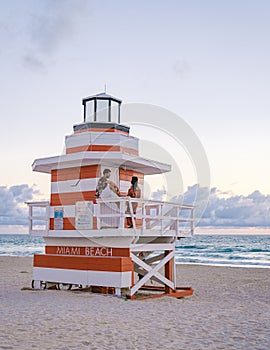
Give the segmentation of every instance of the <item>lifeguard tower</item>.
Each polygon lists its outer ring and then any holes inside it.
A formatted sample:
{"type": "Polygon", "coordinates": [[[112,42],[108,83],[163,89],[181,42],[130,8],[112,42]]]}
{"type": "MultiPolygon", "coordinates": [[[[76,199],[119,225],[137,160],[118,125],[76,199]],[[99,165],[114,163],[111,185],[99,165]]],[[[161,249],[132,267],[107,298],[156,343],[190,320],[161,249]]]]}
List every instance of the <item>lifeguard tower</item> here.
{"type": "Polygon", "coordinates": [[[73,134],[65,137],[65,154],[35,160],[32,166],[34,171],[50,174],[51,180],[51,193],[49,202],[28,202],[29,210],[29,234],[35,236],[43,236],[45,243],[45,254],[34,254],[32,287],[38,289],[54,286],[59,289],[88,288],[93,291],[108,292],[133,298],[143,290],[158,291],[160,295],[167,295],[179,298],[193,293],[192,287],[180,288],[176,286],[175,257],[175,244],[178,239],[192,236],[194,228],[193,207],[169,202],[150,200],[143,198],[131,198],[126,196],[132,176],[137,176],[143,194],[145,176],[164,173],[171,170],[170,165],[154,160],[150,160],[139,156],[139,140],[129,134],[130,128],[122,124],[120,114],[121,100],[105,93],[83,98],[83,123],[73,126],[73,134]],[[120,188],[121,196],[103,199],[95,197],[96,186],[105,168],[111,169],[111,179],[120,188]],[[127,216],[132,218],[133,228],[126,228],[127,216]],[[138,207],[135,215],[132,203],[137,203],[138,207]]]}

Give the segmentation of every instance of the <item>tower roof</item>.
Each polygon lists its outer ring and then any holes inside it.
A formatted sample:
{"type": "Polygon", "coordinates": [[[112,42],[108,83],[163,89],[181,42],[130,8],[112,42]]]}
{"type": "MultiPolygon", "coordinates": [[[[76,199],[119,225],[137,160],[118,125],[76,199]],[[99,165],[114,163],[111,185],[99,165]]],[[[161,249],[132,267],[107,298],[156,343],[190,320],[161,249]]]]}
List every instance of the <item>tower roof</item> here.
{"type": "Polygon", "coordinates": [[[32,165],[33,172],[34,171],[45,173],[50,173],[54,169],[77,167],[102,164],[107,164],[111,166],[123,167],[141,172],[145,175],[159,174],[171,171],[171,165],[152,160],[147,159],[142,157],[121,152],[108,152],[104,154],[104,152],[78,152],[75,153],[64,155],[45,158],[40,159],[36,159],[32,165]]]}
{"type": "Polygon", "coordinates": [[[103,92],[95,95],[89,96],[82,99],[82,104],[83,104],[88,101],[96,99],[103,100],[111,100],[117,102],[121,104],[122,102],[122,100],[106,93],[107,92],[103,92]]]}

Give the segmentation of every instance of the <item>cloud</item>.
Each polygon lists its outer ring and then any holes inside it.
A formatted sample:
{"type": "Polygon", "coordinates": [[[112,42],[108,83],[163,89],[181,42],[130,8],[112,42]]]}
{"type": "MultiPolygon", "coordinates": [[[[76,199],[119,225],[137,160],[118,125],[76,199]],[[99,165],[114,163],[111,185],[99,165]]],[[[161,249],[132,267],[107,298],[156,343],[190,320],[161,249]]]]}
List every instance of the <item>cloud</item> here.
{"type": "Polygon", "coordinates": [[[188,189],[183,195],[175,196],[169,199],[170,202],[178,203],[183,205],[194,205],[195,207],[195,218],[196,224],[198,223],[206,209],[208,204],[209,198],[213,190],[205,187],[201,187],[197,184],[192,186],[188,187],[188,189]]]}
{"type": "Polygon", "coordinates": [[[26,201],[32,200],[34,195],[39,194],[39,192],[33,188],[25,184],[13,186],[9,188],[5,186],[0,186],[0,225],[28,225],[28,210],[26,205],[21,205],[26,201]]]}
{"type": "Polygon", "coordinates": [[[20,185],[11,186],[9,189],[9,190],[17,203],[23,203],[32,199],[34,194],[38,194],[40,192],[36,190],[34,190],[31,186],[30,188],[27,184],[24,184],[20,185]]]}
{"type": "MultiPolygon", "coordinates": [[[[169,201],[187,204],[195,205],[195,216],[197,220],[197,226],[211,226],[222,227],[226,226],[253,227],[270,227],[270,195],[264,195],[259,191],[255,191],[247,196],[239,195],[233,195],[228,197],[224,197],[227,193],[221,191],[216,188],[211,188],[210,194],[207,188],[203,188],[198,185],[189,186],[183,196],[173,197],[169,201]]],[[[0,186],[0,225],[28,225],[28,210],[24,202],[33,200],[33,198],[39,196],[40,192],[33,187],[29,187],[26,183],[10,187],[0,186]]],[[[162,200],[166,192],[164,189],[153,192],[153,199],[162,200]]]]}
{"type": "Polygon", "coordinates": [[[33,54],[29,52],[27,52],[23,57],[23,65],[27,68],[29,68],[36,71],[43,71],[45,68],[45,64],[37,57],[33,54]]]}
{"type": "Polygon", "coordinates": [[[158,189],[154,192],[152,192],[151,197],[152,200],[163,201],[166,194],[166,190],[165,189],[159,190],[161,189],[158,189]]]}
{"type": "MultiPolygon", "coordinates": [[[[223,196],[230,194],[230,192],[226,193],[220,191],[216,188],[212,188],[209,197],[208,204],[203,214],[199,216],[197,214],[198,226],[236,226],[253,227],[257,226],[266,227],[270,227],[270,195],[264,195],[259,191],[255,191],[247,196],[239,195],[233,195],[224,198],[223,196]]],[[[184,204],[195,204],[196,206],[195,213],[200,211],[204,190],[197,185],[195,185],[188,188],[187,192],[184,195],[184,204]]]]}
{"type": "Polygon", "coordinates": [[[42,69],[46,66],[48,58],[54,54],[64,45],[70,42],[75,35],[76,30],[79,25],[81,17],[89,13],[88,8],[89,2],[86,0],[46,0],[37,7],[35,11],[31,13],[28,30],[29,40],[28,46],[23,57],[23,65],[33,70],[42,69]]]}

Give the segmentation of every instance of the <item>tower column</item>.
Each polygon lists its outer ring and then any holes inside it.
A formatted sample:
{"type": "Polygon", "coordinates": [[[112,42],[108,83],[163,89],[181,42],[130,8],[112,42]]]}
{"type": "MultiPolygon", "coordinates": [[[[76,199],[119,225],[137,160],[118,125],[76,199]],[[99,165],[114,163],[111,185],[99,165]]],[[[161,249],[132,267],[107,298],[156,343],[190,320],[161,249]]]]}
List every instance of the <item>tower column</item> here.
{"type": "MultiPolygon", "coordinates": [[[[165,277],[169,280],[173,282],[173,259],[170,259],[165,265],[165,277]]],[[[173,290],[167,285],[165,285],[165,292],[168,293],[172,293],[173,290]]],[[[171,253],[173,251],[171,250],[167,250],[163,253],[165,253],[165,257],[171,253]]]]}

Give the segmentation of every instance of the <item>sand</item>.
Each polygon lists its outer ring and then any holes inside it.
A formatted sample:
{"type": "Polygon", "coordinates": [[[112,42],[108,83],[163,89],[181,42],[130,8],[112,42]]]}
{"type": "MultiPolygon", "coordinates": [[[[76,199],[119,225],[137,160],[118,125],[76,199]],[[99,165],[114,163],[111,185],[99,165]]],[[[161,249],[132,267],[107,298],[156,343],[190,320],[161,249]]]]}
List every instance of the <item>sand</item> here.
{"type": "Polygon", "coordinates": [[[142,301],[128,301],[109,295],[101,295],[83,292],[47,290],[39,291],[20,289],[31,286],[32,257],[1,257],[1,330],[0,349],[132,349],[261,349],[270,349],[270,270],[261,268],[241,268],[182,265],[177,267],[178,285],[191,286],[195,289],[194,295],[183,299],[176,299],[167,297],[142,301]]]}

